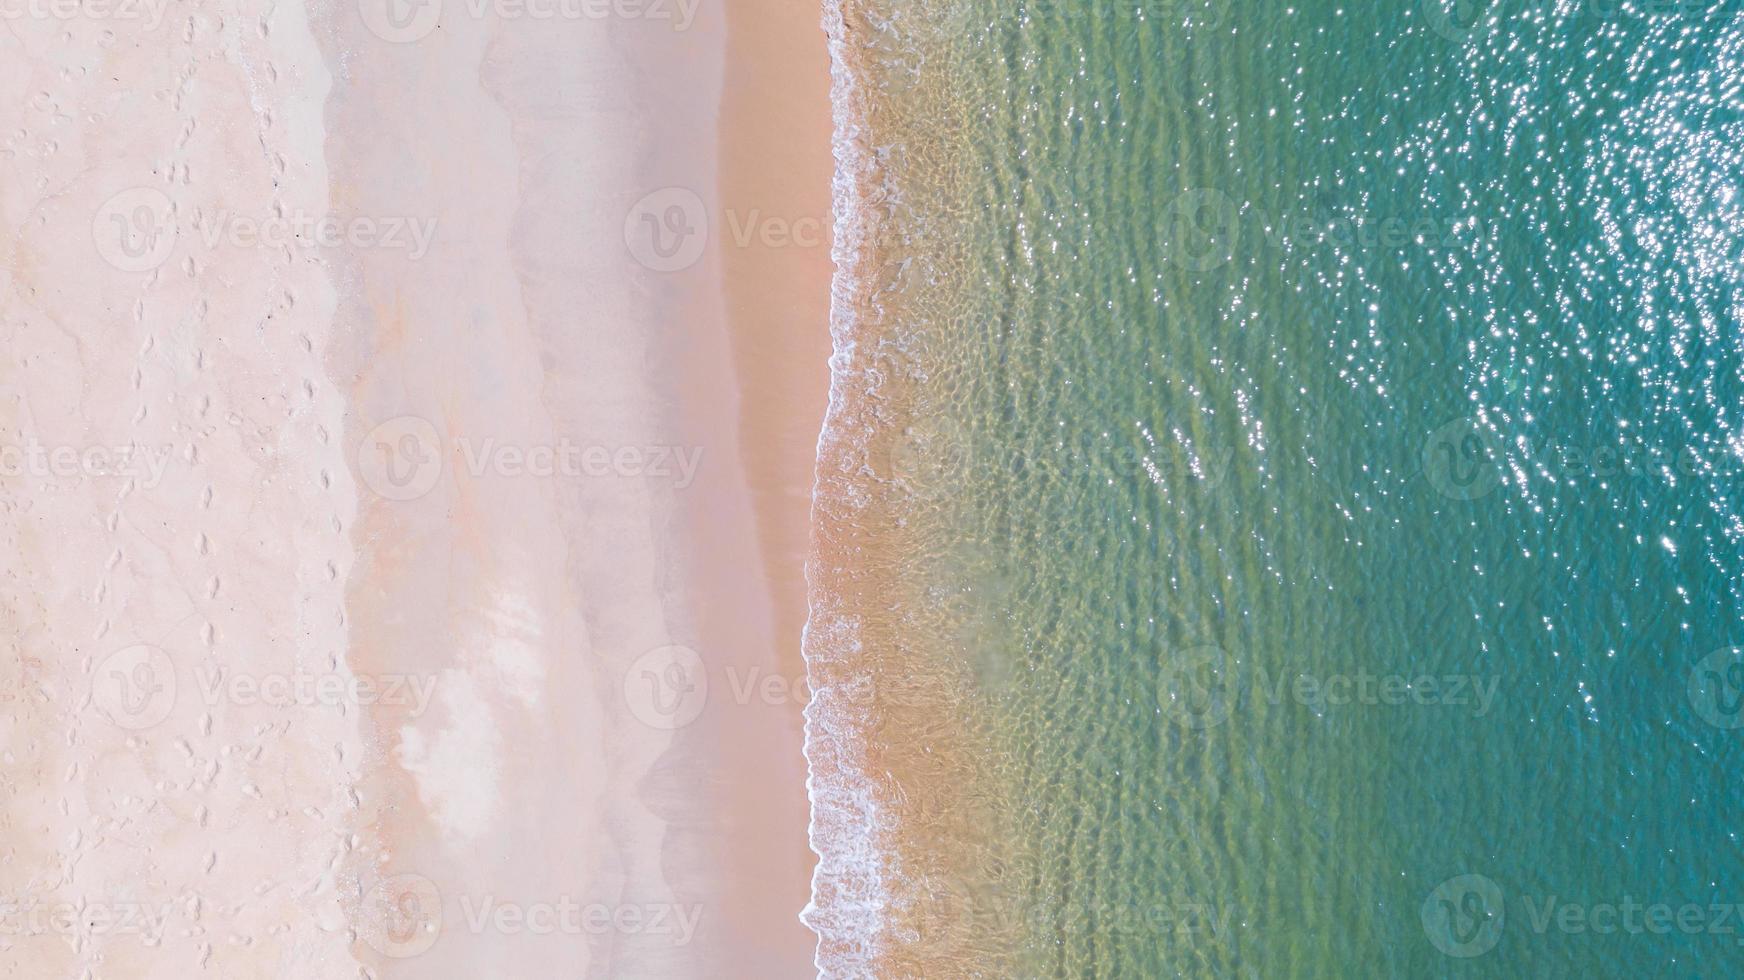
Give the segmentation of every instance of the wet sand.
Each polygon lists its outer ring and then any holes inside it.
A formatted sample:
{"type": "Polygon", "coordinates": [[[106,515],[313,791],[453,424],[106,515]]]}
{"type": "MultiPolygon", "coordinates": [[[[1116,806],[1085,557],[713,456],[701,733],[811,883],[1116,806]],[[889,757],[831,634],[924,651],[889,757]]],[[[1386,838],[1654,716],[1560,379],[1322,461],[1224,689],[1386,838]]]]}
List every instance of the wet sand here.
{"type": "MultiPolygon", "coordinates": [[[[740,409],[735,424],[764,573],[755,588],[769,599],[770,654],[755,663],[765,692],[791,691],[765,737],[780,774],[775,797],[760,779],[739,782],[730,809],[748,815],[773,809],[780,819],[742,830],[732,874],[740,883],[766,883],[755,912],[771,930],[771,948],[783,952],[758,974],[765,976],[811,975],[813,936],[790,910],[808,902],[814,857],[806,841],[809,807],[804,792],[805,762],[790,751],[803,740],[803,706],[808,693],[800,641],[807,615],[805,564],[811,548],[810,514],[818,438],[828,401],[831,176],[829,66],[817,5],[786,0],[737,0],[728,7],[728,49],[722,106],[719,210],[730,356],[740,409]],[[796,941],[808,948],[804,968],[787,960],[786,949],[796,941]]],[[[711,413],[706,399],[692,403],[697,418],[711,413]]],[[[747,918],[746,931],[764,929],[747,918]]]]}

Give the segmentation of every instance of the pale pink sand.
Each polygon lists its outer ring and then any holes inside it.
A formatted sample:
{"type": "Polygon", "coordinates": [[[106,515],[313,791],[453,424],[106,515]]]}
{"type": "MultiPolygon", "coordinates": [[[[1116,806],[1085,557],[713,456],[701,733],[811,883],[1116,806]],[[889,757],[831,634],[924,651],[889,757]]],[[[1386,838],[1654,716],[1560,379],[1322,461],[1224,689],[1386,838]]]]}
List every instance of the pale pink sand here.
{"type": "MultiPolygon", "coordinates": [[[[803,774],[797,719],[803,693],[764,686],[796,675],[797,632],[778,638],[736,427],[737,396],[722,305],[720,239],[668,272],[657,254],[636,251],[638,201],[671,187],[653,218],[708,219],[682,202],[714,202],[723,29],[719,8],[703,8],[684,32],[659,19],[558,23],[446,20],[424,40],[352,59],[349,88],[331,101],[329,149],[336,180],[361,212],[438,215],[444,234],[421,264],[384,254],[363,255],[340,318],[371,324],[332,369],[353,381],[353,439],[400,415],[427,420],[449,468],[425,497],[366,506],[362,528],[372,561],[352,579],[353,663],[374,672],[439,670],[435,708],[421,720],[376,714],[383,766],[365,798],[369,833],[353,869],[361,881],[407,873],[389,891],[442,902],[441,935],[426,954],[421,939],[395,940],[378,965],[386,976],[798,976],[810,971],[811,938],[796,919],[806,897],[803,774]],[[492,437],[509,446],[636,449],[617,475],[541,478],[518,475],[459,476],[455,443],[492,437]],[[564,902],[596,910],[597,920],[565,925],[564,902]],[[638,476],[649,453],[669,455],[671,472],[638,476]],[[470,915],[489,902],[516,906],[508,920],[470,915]],[[546,916],[549,936],[518,925],[524,910],[546,916]]],[[[409,929],[429,924],[421,904],[395,916],[409,929]]],[[[339,23],[340,49],[359,26],[339,23]]]]}
{"type": "MultiPolygon", "coordinates": [[[[395,9],[364,3],[168,6],[160,22],[13,22],[1,36],[0,217],[8,231],[0,321],[8,337],[0,449],[133,447],[155,453],[126,473],[0,462],[5,621],[0,976],[305,977],[806,976],[813,940],[796,918],[807,896],[797,589],[812,445],[823,406],[826,249],[738,249],[729,202],[820,218],[828,183],[822,87],[779,111],[817,124],[817,144],[739,185],[766,129],[720,130],[727,24],[718,6],[620,7],[608,15],[537,20],[516,5],[476,17],[461,0],[395,9]],[[670,186],[690,191],[712,233],[696,260],[670,272],[636,238],[643,196],[670,186]],[[270,237],[290,217],[345,217],[310,234],[327,242],[270,237]],[[770,305],[725,300],[722,275],[743,271],[770,305]],[[720,190],[716,146],[728,147],[728,183],[720,190]]],[[[793,38],[796,85],[823,63],[813,15],[751,4],[733,11],[735,35],[793,38]]]]}
{"type": "Polygon", "coordinates": [[[346,439],[347,402],[324,368],[338,326],[329,274],[313,251],[207,244],[201,229],[285,210],[326,211],[329,176],[319,146],[329,78],[300,5],[241,3],[224,11],[178,4],[160,23],[118,19],[9,20],[0,35],[0,222],[5,259],[0,277],[0,453],[0,614],[6,630],[0,665],[0,975],[22,977],[346,976],[354,973],[345,875],[357,814],[350,788],[367,766],[355,710],[342,702],[293,707],[230,693],[229,681],[345,670],[347,581],[358,545],[346,439]],[[156,203],[175,204],[173,256],[122,250],[112,219],[134,220],[156,203]],[[110,447],[151,453],[119,467],[82,453],[110,447]],[[76,467],[18,457],[32,446],[90,461],[76,467]]]}

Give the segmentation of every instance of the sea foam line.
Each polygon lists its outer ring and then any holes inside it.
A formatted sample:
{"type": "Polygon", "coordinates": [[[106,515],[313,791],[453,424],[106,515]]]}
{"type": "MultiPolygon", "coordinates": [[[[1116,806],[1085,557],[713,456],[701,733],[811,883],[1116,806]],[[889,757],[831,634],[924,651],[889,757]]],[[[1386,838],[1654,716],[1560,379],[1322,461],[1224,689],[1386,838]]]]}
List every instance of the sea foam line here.
{"type": "MultiPolygon", "coordinates": [[[[862,655],[861,626],[824,584],[823,556],[815,546],[807,567],[808,615],[801,641],[812,697],[805,710],[804,752],[808,763],[809,845],[817,857],[809,902],[799,917],[819,938],[814,963],[821,978],[871,976],[884,946],[890,896],[889,863],[879,828],[881,806],[866,761],[870,681],[864,678],[844,683],[837,680],[845,671],[825,668],[862,655]]],[[[878,169],[864,139],[867,94],[856,67],[841,0],[824,0],[822,17],[831,63],[834,173],[832,179],[833,227],[830,327],[832,347],[829,401],[816,449],[818,462],[812,497],[813,525],[825,514],[819,505],[833,460],[864,453],[864,435],[845,423],[847,394],[858,373],[853,367],[863,269],[871,266],[875,218],[861,203],[878,184],[878,169]]]]}

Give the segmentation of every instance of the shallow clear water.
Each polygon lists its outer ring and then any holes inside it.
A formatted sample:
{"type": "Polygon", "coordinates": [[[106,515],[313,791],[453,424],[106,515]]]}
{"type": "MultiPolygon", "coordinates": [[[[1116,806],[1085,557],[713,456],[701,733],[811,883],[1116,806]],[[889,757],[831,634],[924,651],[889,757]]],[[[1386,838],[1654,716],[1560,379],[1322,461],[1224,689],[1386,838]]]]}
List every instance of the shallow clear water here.
{"type": "Polygon", "coordinates": [[[966,976],[1725,976],[1744,971],[1739,816],[1740,628],[1744,362],[1744,24],[1735,5],[1336,3],[880,1],[849,20],[888,117],[869,126],[883,157],[886,278],[876,286],[880,348],[911,388],[889,480],[914,612],[935,648],[973,676],[969,709],[986,729],[999,867],[973,899],[975,927],[1011,939],[1012,962],[958,961],[966,976]]]}

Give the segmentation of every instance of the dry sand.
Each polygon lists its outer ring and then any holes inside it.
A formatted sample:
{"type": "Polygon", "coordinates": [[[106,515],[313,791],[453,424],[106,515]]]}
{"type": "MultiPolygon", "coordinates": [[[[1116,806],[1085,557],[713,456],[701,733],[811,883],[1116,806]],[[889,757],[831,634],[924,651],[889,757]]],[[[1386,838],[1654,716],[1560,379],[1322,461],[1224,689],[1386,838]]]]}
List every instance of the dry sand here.
{"type": "Polygon", "coordinates": [[[0,616],[4,616],[0,977],[784,977],[810,974],[814,939],[797,919],[809,891],[798,647],[813,453],[827,386],[828,114],[823,39],[810,6],[763,0],[647,3],[362,0],[309,6],[242,2],[9,18],[0,31],[0,218],[8,232],[1,271],[0,616]]]}

